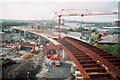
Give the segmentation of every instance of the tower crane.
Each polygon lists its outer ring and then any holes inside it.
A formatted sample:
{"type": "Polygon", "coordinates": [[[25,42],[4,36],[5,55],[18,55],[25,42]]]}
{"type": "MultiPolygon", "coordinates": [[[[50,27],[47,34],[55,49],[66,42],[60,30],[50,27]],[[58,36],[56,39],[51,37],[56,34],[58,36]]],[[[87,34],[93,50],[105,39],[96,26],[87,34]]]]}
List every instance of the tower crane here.
{"type": "Polygon", "coordinates": [[[56,16],[52,19],[56,19],[58,17],[59,18],[67,16],[82,16],[80,17],[87,16],[94,16],[107,15],[115,15],[119,13],[117,12],[113,11],[115,12],[102,13],[92,13],[88,12],[88,9],[85,9],[85,12],[81,13],[70,13],[66,14],[63,12],[70,10],[68,11],[72,11],[81,10],[79,9],[63,9],[60,11],[55,12],[56,16]]]}
{"type": "MultiPolygon", "coordinates": [[[[110,15],[116,15],[120,13],[113,11],[115,12],[102,13],[92,13],[88,12],[88,9],[85,9],[85,12],[81,13],[67,13],[67,14],[63,12],[66,11],[77,11],[82,9],[62,9],[59,11],[55,12],[55,16],[56,15],[53,19],[54,21],[57,17],[58,19],[58,32],[59,30],[58,38],[59,46],[60,44],[60,37],[61,39],[60,33],[61,19],[61,17],[65,17],[76,16],[84,17],[85,16],[97,16],[110,15]]],[[[58,58],[60,55],[60,48],[58,51],[58,58]]]]}

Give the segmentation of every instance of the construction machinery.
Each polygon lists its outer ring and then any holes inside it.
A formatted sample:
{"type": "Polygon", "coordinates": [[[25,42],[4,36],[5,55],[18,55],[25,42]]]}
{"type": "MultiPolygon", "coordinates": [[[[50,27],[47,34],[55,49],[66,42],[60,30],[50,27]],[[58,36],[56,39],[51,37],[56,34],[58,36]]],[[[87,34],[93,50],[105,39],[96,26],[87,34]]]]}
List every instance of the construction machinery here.
{"type": "MultiPolygon", "coordinates": [[[[76,16],[84,17],[85,16],[99,16],[102,15],[100,16],[105,15],[117,15],[118,13],[119,12],[115,12],[101,13],[92,13],[88,12],[88,9],[83,10],[82,8],[83,12],[75,13],[76,12],[73,13],[68,11],[79,11],[82,9],[62,9],[59,11],[55,12],[55,16],[56,15],[53,19],[53,20],[58,19],[58,33],[59,31],[58,36],[58,41],[60,46],[60,38],[61,40],[60,31],[61,21],[61,17],[65,17],[76,16]],[[66,10],[68,13],[65,13],[66,10]]],[[[58,58],[60,55],[60,48],[58,51],[58,58]]],[[[82,19],[82,21],[83,21],[83,20],[82,19]]]]}

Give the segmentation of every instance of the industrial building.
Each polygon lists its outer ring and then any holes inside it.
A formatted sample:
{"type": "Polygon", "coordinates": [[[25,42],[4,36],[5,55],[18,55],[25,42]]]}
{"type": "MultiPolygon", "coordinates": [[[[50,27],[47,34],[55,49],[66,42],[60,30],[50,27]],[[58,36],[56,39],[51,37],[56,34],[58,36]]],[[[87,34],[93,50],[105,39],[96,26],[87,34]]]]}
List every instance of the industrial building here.
{"type": "Polygon", "coordinates": [[[2,42],[9,41],[7,42],[11,41],[11,37],[10,34],[7,34],[3,32],[0,32],[0,41],[2,42]]]}

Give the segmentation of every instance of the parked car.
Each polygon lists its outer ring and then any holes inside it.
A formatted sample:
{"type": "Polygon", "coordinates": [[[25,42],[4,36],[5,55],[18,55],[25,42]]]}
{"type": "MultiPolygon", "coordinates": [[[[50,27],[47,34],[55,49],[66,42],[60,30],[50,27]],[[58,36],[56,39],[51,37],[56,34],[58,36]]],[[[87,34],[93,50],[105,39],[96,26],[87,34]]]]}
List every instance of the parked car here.
{"type": "Polygon", "coordinates": [[[61,65],[60,61],[55,61],[54,63],[56,67],[60,67],[61,65]]]}
{"type": "Polygon", "coordinates": [[[54,55],[52,54],[48,54],[47,57],[50,58],[54,55]]]}

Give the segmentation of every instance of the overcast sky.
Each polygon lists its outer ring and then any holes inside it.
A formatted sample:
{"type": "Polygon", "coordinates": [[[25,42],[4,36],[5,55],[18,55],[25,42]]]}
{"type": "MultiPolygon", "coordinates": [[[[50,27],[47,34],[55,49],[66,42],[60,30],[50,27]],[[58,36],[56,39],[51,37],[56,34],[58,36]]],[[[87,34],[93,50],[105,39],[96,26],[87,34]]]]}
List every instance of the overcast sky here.
{"type": "MultiPolygon", "coordinates": [[[[85,1],[79,0],[0,0],[0,18],[9,19],[15,19],[32,20],[39,20],[52,19],[54,16],[55,11],[57,11],[63,9],[88,9],[88,10],[93,12],[94,14],[95,10],[97,12],[108,12],[117,11],[118,9],[118,1],[120,0],[83,0],[85,1]]],[[[81,18],[84,20],[89,20],[87,21],[93,20],[97,21],[96,20],[98,19],[98,21],[101,20],[99,21],[104,21],[104,19],[110,21],[112,21],[117,20],[117,16],[110,16],[106,18],[105,18],[106,16],[102,17],[104,16],[100,16],[98,17],[94,17],[94,20],[93,18],[93,17],[89,17],[81,18]]],[[[68,18],[68,17],[64,19],[77,19],[81,20],[82,19],[79,17],[70,17],[68,18]]]]}

